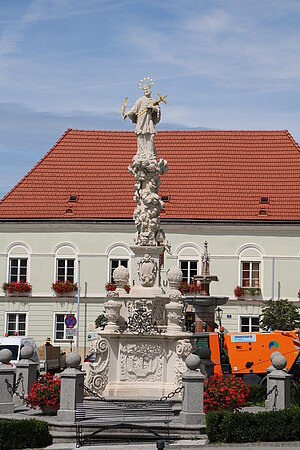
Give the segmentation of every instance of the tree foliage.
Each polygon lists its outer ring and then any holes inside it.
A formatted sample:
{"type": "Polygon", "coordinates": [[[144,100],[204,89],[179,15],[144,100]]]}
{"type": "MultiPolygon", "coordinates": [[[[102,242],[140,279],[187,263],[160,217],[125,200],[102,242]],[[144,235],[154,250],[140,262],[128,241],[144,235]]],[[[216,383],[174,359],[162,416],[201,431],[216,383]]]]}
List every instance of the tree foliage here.
{"type": "Polygon", "coordinates": [[[95,328],[105,329],[104,328],[106,324],[107,324],[108,320],[105,314],[101,314],[96,318],[95,323],[95,328]]]}
{"type": "Polygon", "coordinates": [[[260,325],[262,329],[267,330],[271,329],[274,330],[292,330],[300,327],[300,315],[299,308],[292,303],[286,299],[281,299],[276,301],[272,300],[266,301],[262,309],[262,316],[260,320],[260,325]]]}

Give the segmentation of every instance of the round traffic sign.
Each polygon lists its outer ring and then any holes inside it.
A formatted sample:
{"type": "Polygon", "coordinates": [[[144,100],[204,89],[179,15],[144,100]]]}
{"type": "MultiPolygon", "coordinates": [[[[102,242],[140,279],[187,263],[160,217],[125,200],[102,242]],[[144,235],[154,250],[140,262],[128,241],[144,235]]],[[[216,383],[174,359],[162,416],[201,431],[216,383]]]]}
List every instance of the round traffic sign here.
{"type": "Polygon", "coordinates": [[[65,320],[65,324],[67,328],[74,328],[77,322],[76,317],[72,314],[70,314],[66,316],[65,320]]]}

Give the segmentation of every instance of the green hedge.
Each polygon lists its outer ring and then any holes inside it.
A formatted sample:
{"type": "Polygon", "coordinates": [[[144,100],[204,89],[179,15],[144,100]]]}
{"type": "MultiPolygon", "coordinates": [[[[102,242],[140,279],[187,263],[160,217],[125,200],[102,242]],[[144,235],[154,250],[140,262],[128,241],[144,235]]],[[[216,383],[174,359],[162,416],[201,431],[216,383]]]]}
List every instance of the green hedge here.
{"type": "Polygon", "coordinates": [[[250,391],[250,393],[246,403],[247,406],[254,405],[264,405],[267,395],[267,386],[266,384],[262,385],[256,384],[252,384],[254,385],[249,385],[250,391]]]}
{"type": "Polygon", "coordinates": [[[0,449],[3,450],[30,448],[44,447],[52,444],[52,438],[49,432],[48,423],[44,421],[33,419],[16,420],[14,419],[0,419],[0,449]]]}
{"type": "Polygon", "coordinates": [[[294,441],[300,440],[300,408],[293,406],[286,410],[255,413],[233,413],[220,411],[208,412],[206,415],[206,432],[210,443],[220,442],[229,443],[263,442],[294,441]]]}

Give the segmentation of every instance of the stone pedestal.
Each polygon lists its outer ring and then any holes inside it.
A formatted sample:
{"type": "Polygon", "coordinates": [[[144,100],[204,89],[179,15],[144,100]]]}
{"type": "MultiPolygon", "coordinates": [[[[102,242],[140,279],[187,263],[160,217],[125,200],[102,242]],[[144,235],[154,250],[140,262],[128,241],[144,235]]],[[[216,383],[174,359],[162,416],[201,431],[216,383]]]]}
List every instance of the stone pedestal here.
{"type": "Polygon", "coordinates": [[[268,371],[267,380],[267,388],[268,396],[266,401],[265,406],[267,410],[279,410],[288,408],[290,405],[290,381],[292,376],[287,373],[284,369],[286,367],[287,361],[285,357],[279,352],[275,352],[271,356],[272,366],[273,364],[274,369],[268,371]]]}
{"type": "Polygon", "coordinates": [[[131,249],[135,255],[135,270],[134,277],[135,283],[130,292],[130,296],[133,297],[147,298],[152,297],[159,296],[165,293],[161,287],[160,270],[160,258],[164,251],[164,247],[156,246],[132,246],[131,249]]]}
{"type": "Polygon", "coordinates": [[[112,397],[122,399],[159,399],[180,386],[182,373],[186,371],[185,359],[191,351],[190,333],[182,332],[176,336],[167,334],[143,336],[126,332],[121,335],[114,335],[103,332],[93,344],[93,350],[97,352],[97,361],[90,364],[86,384],[95,392],[105,397],[112,397]]]}
{"type": "Polygon", "coordinates": [[[13,367],[8,363],[12,358],[12,352],[7,349],[2,349],[0,352],[0,414],[10,414],[14,412],[13,396],[14,378],[14,371],[13,367]]]}
{"type": "Polygon", "coordinates": [[[200,367],[200,358],[196,355],[189,355],[186,359],[186,364],[188,369],[182,376],[183,395],[182,402],[182,409],[180,413],[180,420],[183,425],[201,425],[205,424],[205,416],[203,407],[204,405],[204,396],[203,398],[205,376],[197,369],[200,367]]]}
{"type": "Polygon", "coordinates": [[[77,403],[83,403],[83,389],[84,377],[85,373],[80,370],[76,368],[80,365],[81,358],[77,353],[73,352],[68,354],[66,358],[66,363],[68,367],[61,374],[61,391],[60,408],[57,415],[59,421],[66,422],[75,422],[75,412],[77,403]]]}
{"type": "MultiPolygon", "coordinates": [[[[22,374],[23,379],[20,383],[17,392],[20,396],[27,396],[28,392],[32,385],[36,382],[37,378],[37,374],[38,364],[30,360],[33,355],[34,351],[32,346],[24,346],[21,350],[21,355],[22,359],[17,363],[16,372],[16,380],[18,380],[20,375],[22,374]]],[[[14,395],[14,405],[19,406],[24,405],[25,401],[17,395],[14,395]]]]}

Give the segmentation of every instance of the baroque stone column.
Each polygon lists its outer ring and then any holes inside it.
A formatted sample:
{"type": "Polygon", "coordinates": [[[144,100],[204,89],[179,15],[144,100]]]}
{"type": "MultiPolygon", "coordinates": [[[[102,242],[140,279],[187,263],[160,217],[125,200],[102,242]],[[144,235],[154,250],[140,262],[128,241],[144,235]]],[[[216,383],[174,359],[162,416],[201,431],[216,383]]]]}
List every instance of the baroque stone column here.
{"type": "Polygon", "coordinates": [[[182,295],[178,288],[182,280],[183,275],[181,270],[177,267],[173,267],[167,271],[167,277],[169,284],[170,288],[169,295],[170,302],[165,306],[167,313],[167,320],[168,318],[167,327],[167,334],[177,334],[178,332],[182,332],[183,306],[180,300],[182,299],[182,295]]]}

